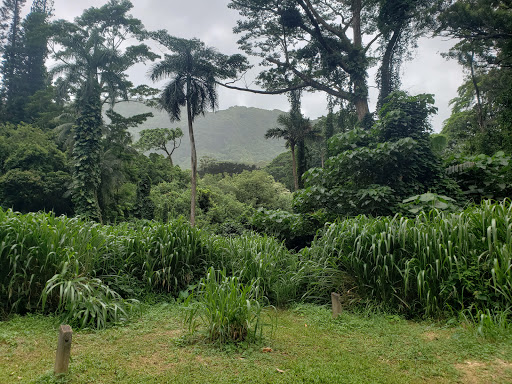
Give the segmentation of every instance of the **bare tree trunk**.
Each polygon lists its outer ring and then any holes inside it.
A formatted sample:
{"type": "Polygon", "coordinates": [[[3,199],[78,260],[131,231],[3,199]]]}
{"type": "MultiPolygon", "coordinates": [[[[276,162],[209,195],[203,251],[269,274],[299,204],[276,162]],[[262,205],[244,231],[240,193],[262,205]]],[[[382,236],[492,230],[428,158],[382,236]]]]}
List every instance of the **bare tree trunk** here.
{"type": "MultiPolygon", "coordinates": [[[[354,88],[355,97],[353,101],[355,106],[358,118],[358,121],[362,121],[369,112],[368,99],[368,90],[366,82],[366,70],[360,69],[351,74],[351,78],[354,88]]],[[[352,26],[355,52],[355,54],[364,56],[363,47],[361,22],[362,0],[352,0],[352,26]]],[[[361,61],[365,63],[365,60],[361,61]]]]}
{"type": "Polygon", "coordinates": [[[478,123],[481,134],[485,132],[483,112],[482,102],[480,92],[480,88],[479,88],[475,72],[474,65],[474,52],[472,52],[470,63],[472,84],[473,84],[475,90],[477,101],[477,111],[478,123]]]}
{"type": "Polygon", "coordinates": [[[367,99],[365,98],[359,98],[355,100],[354,99],[354,103],[356,108],[356,112],[358,117],[358,120],[360,123],[369,112],[369,108],[367,99]]]}
{"type": "Polygon", "coordinates": [[[386,47],[385,53],[384,53],[380,70],[380,92],[377,106],[380,108],[384,104],[384,100],[394,89],[393,78],[392,80],[393,72],[393,55],[399,39],[401,32],[401,26],[396,28],[393,32],[393,34],[386,47]]]}
{"type": "Polygon", "coordinates": [[[361,18],[362,4],[361,0],[352,0],[352,16],[353,14],[352,23],[352,28],[353,32],[354,44],[355,48],[358,49],[362,48],[362,41],[361,22],[361,18]]]}
{"type": "Polygon", "coordinates": [[[164,147],[162,148],[167,155],[168,158],[171,166],[171,167],[175,166],[173,164],[172,156],[170,152],[164,147]]]}
{"type": "Polygon", "coordinates": [[[294,188],[296,192],[299,188],[297,172],[297,166],[295,154],[295,145],[291,145],[292,163],[292,167],[294,182],[294,188]]]}
{"type": "Polygon", "coordinates": [[[193,129],[193,118],[189,102],[187,100],[187,112],[188,122],[189,134],[191,149],[191,171],[192,169],[191,178],[191,199],[190,222],[191,226],[195,226],[196,199],[197,189],[197,182],[196,178],[197,174],[197,160],[195,143],[193,129]]]}

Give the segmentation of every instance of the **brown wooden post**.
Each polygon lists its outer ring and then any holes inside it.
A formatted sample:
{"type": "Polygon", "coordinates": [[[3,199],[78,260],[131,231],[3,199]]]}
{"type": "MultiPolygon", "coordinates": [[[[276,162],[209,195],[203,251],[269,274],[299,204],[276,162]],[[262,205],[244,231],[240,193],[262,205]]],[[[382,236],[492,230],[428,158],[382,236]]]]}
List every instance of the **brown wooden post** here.
{"type": "Polygon", "coordinates": [[[72,337],[72,328],[68,325],[61,325],[59,329],[59,336],[56,357],[54,372],[56,374],[64,374],[68,372],[68,368],[70,357],[72,337]]]}
{"type": "Polygon", "coordinates": [[[339,316],[341,314],[342,310],[340,298],[340,295],[337,293],[333,292],[331,293],[332,307],[332,317],[335,318],[339,316]]]}

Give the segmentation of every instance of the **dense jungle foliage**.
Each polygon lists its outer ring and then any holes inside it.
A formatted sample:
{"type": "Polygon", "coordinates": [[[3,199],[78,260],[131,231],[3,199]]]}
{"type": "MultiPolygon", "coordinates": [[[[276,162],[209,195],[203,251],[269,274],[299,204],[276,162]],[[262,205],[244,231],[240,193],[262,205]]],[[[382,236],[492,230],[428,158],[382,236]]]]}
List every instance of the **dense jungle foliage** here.
{"type": "MultiPolygon", "coordinates": [[[[493,0],[379,1],[239,0],[228,3],[241,17],[233,32],[240,35],[239,48],[248,55],[263,59],[256,90],[236,86],[236,82],[251,66],[243,54],[225,55],[197,40],[171,36],[166,30],[148,31],[132,13],[130,0],[110,0],[100,8],[91,7],[73,21],[52,19],[52,1],[35,0],[25,18],[21,18],[25,0],[3,0],[0,13],[0,317],[33,312],[56,312],[72,325],[100,328],[129,319],[141,302],[157,295],[170,295],[188,304],[191,329],[199,317],[211,325],[220,322],[211,304],[234,303],[221,311],[228,328],[209,327],[211,339],[240,341],[257,332],[261,310],[266,305],[284,306],[297,301],[327,302],[331,291],[341,292],[345,306],[374,301],[387,310],[412,318],[468,318],[509,327],[512,308],[512,160],[511,67],[512,11],[509,1],[493,0]],[[467,76],[452,104],[452,113],[440,134],[433,134],[429,119],[437,111],[433,94],[410,95],[400,89],[401,65],[421,37],[436,35],[458,39],[446,56],[459,62],[467,76]],[[250,138],[253,148],[244,153],[237,148],[223,148],[223,155],[197,158],[196,141],[211,141],[214,148],[226,146],[222,138],[212,134],[194,135],[198,118],[218,108],[218,87],[269,94],[287,94],[291,104],[289,113],[233,109],[243,123],[228,133],[238,143],[243,135],[250,138]],[[325,92],[327,115],[313,122],[302,114],[301,99],[304,92],[325,92]],[[266,142],[241,128],[257,119],[260,138],[283,140],[289,150],[262,165],[266,142]],[[148,81],[166,81],[161,90],[131,83],[126,71],[140,63],[151,64],[148,81]],[[374,113],[369,110],[369,72],[376,66],[379,95],[374,113]],[[190,170],[178,166],[176,151],[187,140],[190,170]],[[146,127],[153,115],[152,107],[164,111],[169,121],[158,127],[146,127]],[[145,105],[135,115],[127,105],[145,105]],[[50,48],[54,67],[46,69],[50,48]]],[[[215,117],[222,123],[228,114],[215,117]]]]}
{"type": "Polygon", "coordinates": [[[502,203],[485,202],[458,213],[445,213],[436,209],[413,218],[402,216],[375,218],[364,216],[337,221],[325,227],[310,246],[294,253],[274,238],[253,233],[233,237],[213,236],[209,231],[193,228],[183,220],[171,220],[167,224],[145,221],[108,226],[67,217],[41,213],[24,215],[10,211],[0,211],[1,258],[0,295],[3,313],[56,312],[69,322],[79,326],[105,327],[109,322],[126,321],[139,302],[149,295],[164,293],[183,299],[195,290],[196,285],[209,269],[223,271],[258,293],[254,296],[268,304],[282,306],[295,301],[325,302],[331,291],[340,292],[347,304],[375,300],[388,310],[413,318],[463,316],[505,322],[509,320],[512,300],[512,202],[508,200],[502,203]]]}

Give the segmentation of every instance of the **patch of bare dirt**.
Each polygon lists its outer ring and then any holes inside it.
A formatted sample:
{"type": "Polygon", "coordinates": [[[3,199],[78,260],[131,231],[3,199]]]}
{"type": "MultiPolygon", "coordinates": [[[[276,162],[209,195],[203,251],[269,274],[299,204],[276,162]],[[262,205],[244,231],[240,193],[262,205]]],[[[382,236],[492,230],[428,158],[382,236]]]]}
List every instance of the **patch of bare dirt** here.
{"type": "Polygon", "coordinates": [[[167,354],[158,352],[152,354],[148,356],[138,356],[135,358],[131,359],[130,365],[133,370],[139,370],[150,371],[154,373],[162,373],[171,369],[177,364],[169,362],[167,354]]]}
{"type": "Polygon", "coordinates": [[[467,361],[463,363],[455,365],[456,369],[462,374],[463,378],[461,382],[468,384],[472,384],[503,383],[503,384],[512,382],[512,363],[503,361],[498,359],[492,362],[467,361]]]}
{"type": "Polygon", "coordinates": [[[427,341],[433,341],[447,339],[450,337],[451,333],[447,331],[439,330],[435,330],[437,331],[429,331],[422,334],[422,337],[427,341]]]}
{"type": "Polygon", "coordinates": [[[431,341],[437,340],[441,337],[440,336],[438,333],[434,332],[430,331],[432,332],[427,332],[423,334],[423,336],[426,340],[431,341]]]}

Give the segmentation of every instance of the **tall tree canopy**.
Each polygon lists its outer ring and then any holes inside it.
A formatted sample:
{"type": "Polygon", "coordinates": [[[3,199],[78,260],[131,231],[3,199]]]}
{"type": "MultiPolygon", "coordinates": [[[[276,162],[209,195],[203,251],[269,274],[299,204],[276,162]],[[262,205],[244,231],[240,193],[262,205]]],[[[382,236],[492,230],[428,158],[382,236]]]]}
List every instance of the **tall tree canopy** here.
{"type": "Polygon", "coordinates": [[[49,17],[52,12],[53,0],[34,0],[30,11],[24,20],[21,19],[21,12],[26,0],[5,0],[0,10],[0,52],[4,54],[1,69],[1,85],[0,90],[3,120],[12,122],[29,121],[31,118],[25,109],[29,98],[48,85],[45,63],[48,52],[48,40],[50,32],[49,23],[49,17]]]}
{"type": "Polygon", "coordinates": [[[173,152],[181,145],[181,138],[184,136],[182,131],[179,127],[174,129],[164,128],[145,129],[141,131],[139,140],[135,145],[143,151],[148,151],[154,149],[160,150],[165,152],[169,161],[171,166],[174,166],[172,159],[173,152]]]}
{"type": "Polygon", "coordinates": [[[440,17],[439,33],[459,39],[448,55],[457,60],[467,71],[466,81],[459,90],[459,96],[452,101],[453,107],[452,115],[445,125],[444,131],[451,139],[452,144],[464,151],[482,153],[492,155],[499,150],[512,151],[512,76],[512,3],[507,0],[453,0],[440,17]]]}
{"type": "Polygon", "coordinates": [[[392,89],[394,69],[399,62],[399,55],[405,51],[401,48],[408,40],[404,36],[413,36],[412,30],[418,30],[416,21],[420,9],[429,9],[438,2],[424,1],[401,0],[399,6],[396,1],[376,0],[338,0],[232,0],[229,6],[239,11],[243,19],[238,22],[235,32],[243,34],[238,44],[249,54],[261,57],[266,68],[259,76],[259,81],[266,89],[273,90],[289,86],[287,79],[294,78],[300,81],[299,85],[294,84],[292,88],[300,87],[323,91],[337,98],[349,101],[355,106],[360,122],[369,112],[367,75],[379,43],[385,57],[382,62],[381,81],[386,88],[386,95],[392,89]]]}
{"type": "MultiPolygon", "coordinates": [[[[49,21],[53,7],[53,1],[47,0],[34,0],[30,12],[23,22],[24,36],[23,44],[25,53],[24,56],[24,71],[25,97],[34,95],[38,91],[43,89],[49,84],[47,70],[45,64],[46,59],[48,55],[48,44],[51,32],[49,21]]],[[[31,119],[24,110],[24,120],[27,121],[31,119]]]]}
{"type": "Polygon", "coordinates": [[[0,109],[4,117],[5,121],[11,120],[14,108],[15,95],[20,92],[21,82],[21,72],[23,52],[21,41],[23,37],[21,23],[22,25],[21,12],[26,0],[4,0],[1,8],[0,6],[0,51],[2,54],[2,61],[0,69],[2,80],[2,85],[0,89],[0,109]]]}
{"type": "Polygon", "coordinates": [[[53,40],[58,48],[53,57],[61,62],[53,70],[54,75],[61,75],[61,80],[58,84],[60,93],[72,93],[77,116],[76,121],[73,154],[74,165],[73,182],[73,197],[76,213],[97,220],[102,220],[98,202],[98,189],[100,182],[100,141],[102,133],[102,104],[107,103],[112,107],[118,98],[127,99],[132,83],[127,79],[126,70],[136,63],[156,57],[145,44],[128,45],[127,40],[136,38],[140,41],[147,36],[141,21],[128,14],[133,6],[129,0],[110,0],[107,4],[99,8],[90,7],[72,23],[64,20],[57,20],[53,25],[55,35],[53,40]]]}

